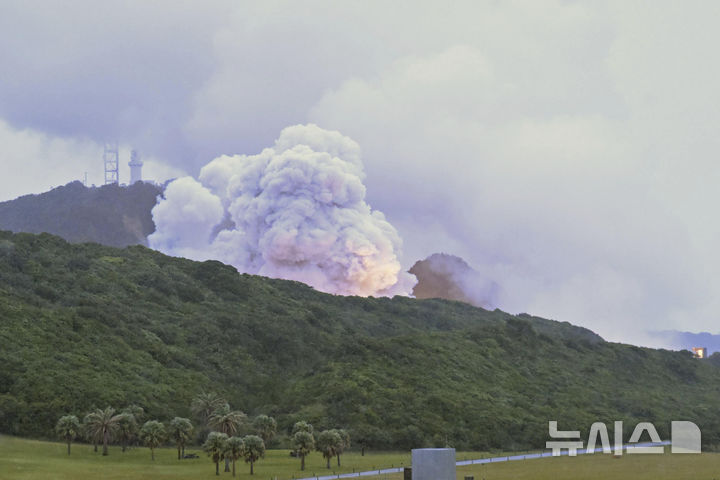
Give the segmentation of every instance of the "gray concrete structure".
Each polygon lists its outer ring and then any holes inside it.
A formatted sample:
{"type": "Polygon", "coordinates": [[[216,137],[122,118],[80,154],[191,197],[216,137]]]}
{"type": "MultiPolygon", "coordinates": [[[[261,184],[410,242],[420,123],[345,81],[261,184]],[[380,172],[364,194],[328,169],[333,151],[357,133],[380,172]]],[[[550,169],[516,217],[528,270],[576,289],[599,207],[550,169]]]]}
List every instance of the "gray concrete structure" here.
{"type": "Polygon", "coordinates": [[[412,449],[412,480],[456,480],[456,470],[455,449],[451,448],[431,448],[427,449],[412,449]]]}

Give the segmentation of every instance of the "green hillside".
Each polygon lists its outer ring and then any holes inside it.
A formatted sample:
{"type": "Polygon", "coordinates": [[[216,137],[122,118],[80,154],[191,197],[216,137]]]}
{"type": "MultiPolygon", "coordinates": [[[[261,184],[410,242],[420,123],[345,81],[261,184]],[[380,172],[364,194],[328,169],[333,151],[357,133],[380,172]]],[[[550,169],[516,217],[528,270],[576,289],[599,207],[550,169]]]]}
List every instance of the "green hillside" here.
{"type": "Polygon", "coordinates": [[[189,416],[190,399],[203,389],[223,393],[233,406],[252,414],[264,413],[277,417],[282,432],[299,419],[309,420],[316,428],[345,427],[352,430],[354,444],[366,443],[375,448],[405,448],[449,443],[459,449],[519,449],[544,447],[548,420],[560,420],[560,428],[587,430],[593,421],[627,420],[626,436],[638,421],[653,421],[665,438],[670,420],[693,420],[701,427],[705,443],[717,443],[720,432],[720,368],[692,358],[688,352],[670,352],[609,343],[588,330],[525,315],[516,316],[443,300],[342,297],[320,293],[301,283],[238,274],[233,268],[213,261],[197,262],[169,257],[140,246],[118,249],[92,244],[70,244],[55,236],[1,232],[0,243],[0,432],[25,436],[48,437],[58,417],[69,412],[80,416],[93,407],[143,405],[149,418],[167,420],[177,415],[189,416]]]}
{"type": "Polygon", "coordinates": [[[100,187],[86,188],[79,180],[38,195],[26,195],[10,201],[0,202],[0,230],[9,230],[14,232],[47,233],[58,235],[71,242],[92,242],[119,247],[137,244],[146,244],[146,237],[156,229],[150,212],[156,203],[157,196],[162,193],[162,188],[152,184],[139,182],[129,187],[123,187],[113,184],[100,187]]]}

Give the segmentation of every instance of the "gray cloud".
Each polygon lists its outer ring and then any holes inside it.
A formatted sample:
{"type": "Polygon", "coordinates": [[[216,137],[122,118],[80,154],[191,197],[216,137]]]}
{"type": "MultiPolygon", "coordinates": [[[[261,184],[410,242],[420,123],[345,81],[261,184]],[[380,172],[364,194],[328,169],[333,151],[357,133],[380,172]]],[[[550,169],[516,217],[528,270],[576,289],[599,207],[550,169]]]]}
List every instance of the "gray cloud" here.
{"type": "Polygon", "coordinates": [[[0,61],[3,65],[0,93],[0,116],[16,127],[36,129],[52,135],[87,138],[100,142],[110,138],[133,143],[149,154],[192,161],[196,150],[181,132],[183,121],[190,116],[192,95],[213,72],[213,59],[207,55],[212,46],[213,32],[223,20],[223,13],[228,8],[209,2],[194,7],[173,2],[108,2],[99,9],[96,2],[86,1],[10,2],[0,5],[0,61]]]}
{"type": "Polygon", "coordinates": [[[4,2],[0,7],[0,117],[5,150],[0,160],[42,164],[28,157],[53,150],[31,147],[59,142],[67,146],[67,156],[44,154],[53,166],[63,158],[76,169],[86,168],[73,159],[72,150],[89,163],[92,147],[109,135],[191,175],[218,154],[257,153],[287,125],[311,121],[354,138],[363,149],[368,203],[383,211],[404,239],[404,266],[439,250],[458,255],[502,285],[501,308],[558,318],[591,327],[608,338],[641,341],[643,329],[717,330],[715,323],[719,231],[714,219],[719,169],[714,157],[720,149],[718,102],[720,69],[713,50],[719,39],[713,24],[720,7],[712,3],[567,2],[517,2],[214,2],[178,7],[175,2],[122,2],[97,10],[85,2],[53,3],[4,2]]]}

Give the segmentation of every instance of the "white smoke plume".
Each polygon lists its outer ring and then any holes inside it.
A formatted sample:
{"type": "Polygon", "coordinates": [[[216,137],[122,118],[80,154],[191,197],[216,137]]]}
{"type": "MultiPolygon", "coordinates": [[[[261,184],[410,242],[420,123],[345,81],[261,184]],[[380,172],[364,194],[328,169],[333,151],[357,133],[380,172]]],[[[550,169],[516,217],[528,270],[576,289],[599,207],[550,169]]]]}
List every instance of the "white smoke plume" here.
{"type": "Polygon", "coordinates": [[[311,124],[292,126],[284,129],[272,148],[267,148],[257,155],[220,156],[203,167],[197,180],[190,177],[179,178],[168,185],[164,197],[152,211],[157,231],[149,237],[149,246],[165,253],[199,260],[216,259],[234,266],[242,272],[302,281],[324,292],[347,295],[389,295],[410,293],[415,282],[414,276],[402,271],[398,258],[402,242],[396,230],[379,211],[373,211],[365,201],[364,173],[358,144],[338,132],[325,130],[311,124]]]}

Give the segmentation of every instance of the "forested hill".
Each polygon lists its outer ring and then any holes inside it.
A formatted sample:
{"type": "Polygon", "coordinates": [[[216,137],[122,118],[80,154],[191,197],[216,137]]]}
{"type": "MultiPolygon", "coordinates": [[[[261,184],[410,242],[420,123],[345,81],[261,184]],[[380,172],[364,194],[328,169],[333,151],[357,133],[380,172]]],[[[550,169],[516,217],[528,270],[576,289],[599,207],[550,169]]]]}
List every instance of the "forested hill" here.
{"type": "Polygon", "coordinates": [[[155,230],[151,211],[162,188],[153,184],[140,182],[128,187],[114,185],[88,188],[76,181],[38,195],[26,195],[13,200],[0,203],[0,230],[8,230],[16,232],[41,233],[45,232],[58,235],[71,242],[92,242],[119,247],[137,244],[146,244],[146,237],[155,230]]]}
{"type": "Polygon", "coordinates": [[[278,418],[280,432],[302,418],[319,428],[349,427],[356,445],[363,442],[377,448],[405,448],[449,443],[457,448],[537,448],[545,445],[548,420],[560,420],[560,428],[586,431],[594,421],[626,420],[630,427],[640,421],[654,421],[664,437],[670,420],[691,420],[701,425],[705,442],[716,443],[720,426],[720,409],[716,408],[720,383],[720,368],[679,353],[608,343],[586,329],[524,315],[515,316],[443,300],[340,297],[320,293],[300,283],[239,274],[233,268],[213,261],[197,262],[169,257],[140,246],[118,249],[92,244],[70,244],[55,236],[0,232],[0,432],[29,436],[48,436],[58,417],[67,413],[82,415],[93,407],[143,405],[149,418],[164,420],[189,415],[190,400],[201,390],[221,392],[236,407],[252,414],[264,413],[278,418]]]}

